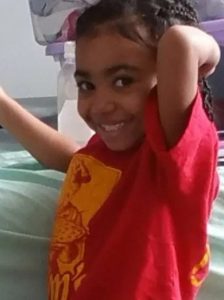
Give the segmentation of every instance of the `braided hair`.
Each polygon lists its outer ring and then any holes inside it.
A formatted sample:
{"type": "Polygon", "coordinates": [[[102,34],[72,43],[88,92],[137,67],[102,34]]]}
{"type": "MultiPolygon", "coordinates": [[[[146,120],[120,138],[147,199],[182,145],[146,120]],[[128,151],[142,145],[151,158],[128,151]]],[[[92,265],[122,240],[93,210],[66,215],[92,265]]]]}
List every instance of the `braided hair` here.
{"type": "MultiPolygon", "coordinates": [[[[76,31],[76,40],[84,36],[97,34],[101,30],[102,26],[100,25],[107,25],[107,29],[115,30],[125,37],[148,46],[153,44],[157,44],[159,40],[169,27],[178,24],[193,26],[199,28],[199,18],[191,0],[101,0],[99,3],[87,9],[78,19],[76,31]],[[139,26],[143,26],[146,30],[149,38],[144,38],[138,30],[139,26]]],[[[205,78],[199,79],[199,84],[203,97],[203,105],[209,119],[213,120],[213,99],[211,90],[205,78]]]]}

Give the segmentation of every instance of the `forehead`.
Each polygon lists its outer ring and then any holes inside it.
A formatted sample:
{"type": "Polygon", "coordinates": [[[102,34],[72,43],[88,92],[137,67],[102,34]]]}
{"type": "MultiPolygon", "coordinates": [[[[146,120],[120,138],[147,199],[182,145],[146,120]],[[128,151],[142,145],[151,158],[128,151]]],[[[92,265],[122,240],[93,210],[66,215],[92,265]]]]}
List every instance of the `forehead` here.
{"type": "Polygon", "coordinates": [[[102,68],[110,65],[117,64],[124,64],[143,65],[153,63],[155,59],[155,50],[145,46],[145,45],[138,43],[124,37],[117,33],[110,33],[106,32],[93,36],[86,36],[81,38],[77,41],[76,52],[76,61],[77,69],[93,70],[97,72],[97,68],[102,68]]]}

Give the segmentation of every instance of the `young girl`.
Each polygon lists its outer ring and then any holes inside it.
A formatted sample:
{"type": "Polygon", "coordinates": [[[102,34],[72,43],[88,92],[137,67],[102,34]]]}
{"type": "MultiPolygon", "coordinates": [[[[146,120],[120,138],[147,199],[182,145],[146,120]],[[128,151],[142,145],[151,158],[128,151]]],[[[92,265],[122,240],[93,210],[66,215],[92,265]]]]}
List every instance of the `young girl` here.
{"type": "Polygon", "coordinates": [[[18,139],[36,158],[49,167],[65,171],[68,169],[58,207],[49,258],[49,299],[54,300],[193,300],[208,272],[209,252],[206,228],[212,205],[217,193],[218,183],[216,172],[217,144],[216,130],[212,121],[210,93],[203,78],[213,73],[220,57],[219,48],[214,39],[198,29],[197,15],[188,0],[101,0],[86,10],[78,20],[76,37],[77,45],[77,68],[75,76],[79,90],[78,103],[79,113],[96,134],[82,150],[27,113],[2,91],[0,97],[0,123],[11,131],[18,139]]]}

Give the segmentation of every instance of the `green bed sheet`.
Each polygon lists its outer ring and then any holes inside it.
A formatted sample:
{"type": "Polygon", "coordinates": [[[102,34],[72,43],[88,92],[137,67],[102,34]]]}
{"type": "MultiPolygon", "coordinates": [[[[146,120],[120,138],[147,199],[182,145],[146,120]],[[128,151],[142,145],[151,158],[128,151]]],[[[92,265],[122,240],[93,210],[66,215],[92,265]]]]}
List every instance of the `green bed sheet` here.
{"type": "Polygon", "coordinates": [[[19,152],[8,152],[0,154],[0,257],[0,300],[43,300],[47,299],[47,265],[49,241],[49,237],[51,234],[57,198],[64,175],[57,172],[46,170],[39,164],[25,151],[19,152]]]}

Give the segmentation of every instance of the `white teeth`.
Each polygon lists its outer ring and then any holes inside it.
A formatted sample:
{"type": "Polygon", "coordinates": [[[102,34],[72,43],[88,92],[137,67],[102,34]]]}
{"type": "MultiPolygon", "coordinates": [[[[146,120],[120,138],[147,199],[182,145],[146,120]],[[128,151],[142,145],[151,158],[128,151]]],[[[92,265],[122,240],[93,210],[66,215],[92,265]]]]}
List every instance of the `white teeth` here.
{"type": "Polygon", "coordinates": [[[118,124],[112,125],[108,125],[102,124],[101,126],[105,131],[110,132],[116,131],[120,129],[124,126],[124,123],[120,123],[118,124]]]}

